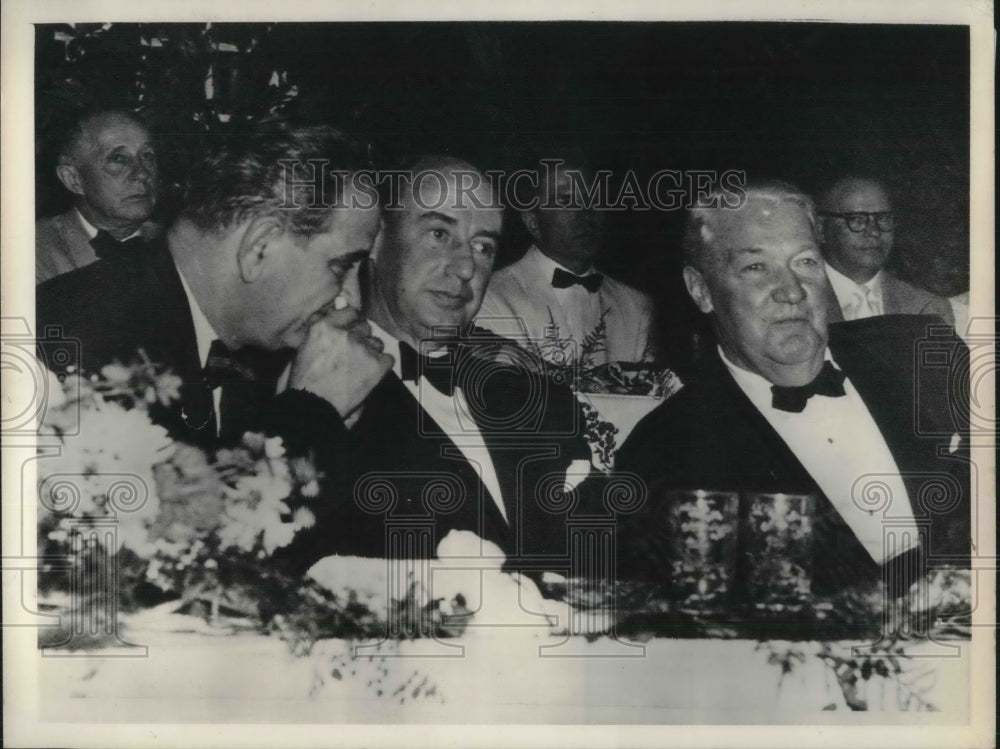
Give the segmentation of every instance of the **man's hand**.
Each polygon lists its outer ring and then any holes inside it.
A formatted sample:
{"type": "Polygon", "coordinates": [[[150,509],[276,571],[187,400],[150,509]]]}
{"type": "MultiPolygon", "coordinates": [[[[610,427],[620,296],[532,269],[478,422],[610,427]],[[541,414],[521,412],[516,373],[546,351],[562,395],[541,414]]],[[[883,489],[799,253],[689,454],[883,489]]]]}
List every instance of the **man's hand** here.
{"type": "Polygon", "coordinates": [[[311,326],[306,339],[294,357],[289,375],[288,387],[307,391],[327,400],[345,419],[360,407],[366,397],[394,363],[394,358],[382,352],[382,342],[372,336],[370,327],[355,309],[348,307],[330,313],[319,319],[311,326]]]}

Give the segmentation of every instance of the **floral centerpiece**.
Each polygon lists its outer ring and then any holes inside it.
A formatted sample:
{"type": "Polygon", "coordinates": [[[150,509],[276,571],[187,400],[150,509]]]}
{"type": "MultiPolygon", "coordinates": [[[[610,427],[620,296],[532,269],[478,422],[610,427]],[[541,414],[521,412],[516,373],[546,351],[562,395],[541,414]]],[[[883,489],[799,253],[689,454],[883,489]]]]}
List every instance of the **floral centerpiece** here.
{"type": "Polygon", "coordinates": [[[577,394],[585,415],[585,434],[591,446],[595,465],[605,471],[610,471],[618,448],[638,421],[654,407],[680,390],[682,382],[672,370],[656,364],[648,348],[638,362],[603,362],[607,348],[607,316],[611,309],[604,309],[597,325],[579,342],[561,335],[559,327],[550,313],[550,321],[541,340],[530,340],[525,343],[528,350],[544,365],[547,374],[557,382],[568,384],[577,394]]]}
{"type": "Polygon", "coordinates": [[[393,560],[332,556],[320,561],[303,578],[289,576],[275,560],[275,554],[315,521],[310,505],[317,501],[322,477],[307,458],[288,458],[279,438],[248,432],[237,446],[209,452],[173,439],[149,417],[153,405],[167,406],[178,397],[180,380],[145,359],[131,366],[112,365],[90,378],[50,375],[48,405],[38,429],[38,545],[45,563],[39,574],[40,610],[60,617],[60,626],[41,630],[40,648],[72,651],[130,647],[130,626],[156,618],[158,629],[191,629],[196,619],[218,633],[250,632],[281,637],[296,654],[311,654],[322,643],[336,640],[347,645],[319,647],[333,665],[324,678],[362,678],[375,668],[379,677],[364,679],[377,696],[397,699],[400,686],[412,697],[433,698],[439,694],[429,680],[396,679],[381,665],[400,641],[468,636],[470,622],[504,622],[520,617],[525,603],[540,614],[529,618],[534,636],[567,630],[568,606],[543,598],[531,578],[504,572],[502,551],[468,532],[453,532],[440,541],[432,575],[429,560],[393,560]],[[354,643],[368,643],[363,659],[354,643]]]}

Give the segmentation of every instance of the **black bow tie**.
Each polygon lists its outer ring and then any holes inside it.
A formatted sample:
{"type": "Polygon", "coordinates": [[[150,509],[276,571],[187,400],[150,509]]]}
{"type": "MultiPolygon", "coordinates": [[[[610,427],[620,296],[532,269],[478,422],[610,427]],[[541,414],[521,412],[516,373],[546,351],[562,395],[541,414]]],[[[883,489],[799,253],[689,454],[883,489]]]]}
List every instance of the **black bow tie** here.
{"type": "Polygon", "coordinates": [[[256,381],[257,377],[253,369],[249,366],[238,360],[223,342],[217,339],[212,342],[203,373],[205,384],[212,389],[223,385],[256,381]]]}
{"type": "Polygon", "coordinates": [[[448,397],[453,395],[455,386],[459,384],[455,380],[457,346],[451,345],[447,347],[448,354],[437,357],[430,357],[419,353],[406,342],[399,342],[401,380],[417,382],[421,375],[437,390],[448,397]]]}
{"type": "Polygon", "coordinates": [[[117,240],[105,230],[100,230],[90,243],[99,259],[111,261],[134,258],[146,247],[145,242],[141,236],[135,236],[123,241],[117,240]]]}
{"type": "Polygon", "coordinates": [[[814,380],[806,385],[795,387],[772,385],[772,407],[786,412],[799,413],[805,409],[808,399],[814,395],[822,395],[832,397],[840,397],[845,395],[844,383],[845,377],[843,372],[835,368],[831,362],[827,360],[814,380]]]}
{"type": "Polygon", "coordinates": [[[596,292],[599,288],[603,280],[603,276],[598,273],[593,273],[583,276],[579,276],[563,269],[556,267],[554,271],[551,284],[554,288],[561,289],[568,288],[574,285],[578,285],[582,286],[590,293],[596,292]]]}

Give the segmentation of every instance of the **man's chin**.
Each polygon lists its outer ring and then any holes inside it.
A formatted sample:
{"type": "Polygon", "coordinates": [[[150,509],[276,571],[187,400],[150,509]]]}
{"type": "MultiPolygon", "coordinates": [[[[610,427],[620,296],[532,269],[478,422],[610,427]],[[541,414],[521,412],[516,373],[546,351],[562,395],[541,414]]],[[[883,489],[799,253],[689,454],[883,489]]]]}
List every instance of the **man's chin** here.
{"type": "Polygon", "coordinates": [[[122,221],[138,224],[141,224],[149,219],[153,212],[153,207],[152,203],[133,203],[128,206],[119,212],[117,218],[122,221]]]}
{"type": "Polygon", "coordinates": [[[441,327],[453,329],[454,327],[462,328],[472,319],[472,315],[468,314],[467,307],[452,309],[435,308],[433,315],[428,315],[425,321],[425,327],[429,330],[433,330],[441,327]]]}
{"type": "Polygon", "coordinates": [[[775,360],[788,364],[794,364],[806,362],[825,350],[826,341],[807,321],[797,324],[789,322],[779,324],[773,327],[769,348],[776,354],[775,360]]]}
{"type": "Polygon", "coordinates": [[[804,339],[788,340],[779,345],[772,348],[773,353],[770,359],[789,366],[803,364],[823,356],[825,351],[825,344],[814,338],[808,340],[804,339]]]}

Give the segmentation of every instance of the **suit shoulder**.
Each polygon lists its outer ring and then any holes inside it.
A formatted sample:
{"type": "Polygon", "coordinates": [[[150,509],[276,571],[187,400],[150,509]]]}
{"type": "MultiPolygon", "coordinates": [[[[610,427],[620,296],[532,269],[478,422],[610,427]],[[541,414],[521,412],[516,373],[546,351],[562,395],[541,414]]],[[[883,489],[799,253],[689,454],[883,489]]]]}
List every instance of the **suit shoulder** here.
{"type": "Polygon", "coordinates": [[[886,293],[890,298],[890,306],[897,307],[887,311],[908,314],[928,314],[937,315],[950,324],[953,324],[953,314],[947,299],[901,279],[886,272],[883,283],[886,293]]]}
{"type": "Polygon", "coordinates": [[[36,288],[36,300],[39,307],[57,301],[69,301],[78,302],[84,299],[94,297],[96,291],[105,289],[109,284],[110,280],[103,263],[94,263],[49,279],[39,284],[36,288]]]}
{"type": "Polygon", "coordinates": [[[59,233],[59,216],[49,216],[37,220],[35,223],[35,229],[36,245],[40,244],[43,238],[48,238],[59,233]]]}
{"type": "Polygon", "coordinates": [[[831,346],[847,346],[869,348],[889,347],[903,351],[911,351],[921,341],[932,337],[939,338],[947,332],[942,330],[942,322],[939,317],[933,315],[889,314],[855,320],[835,322],[829,326],[829,338],[831,346]]]}

